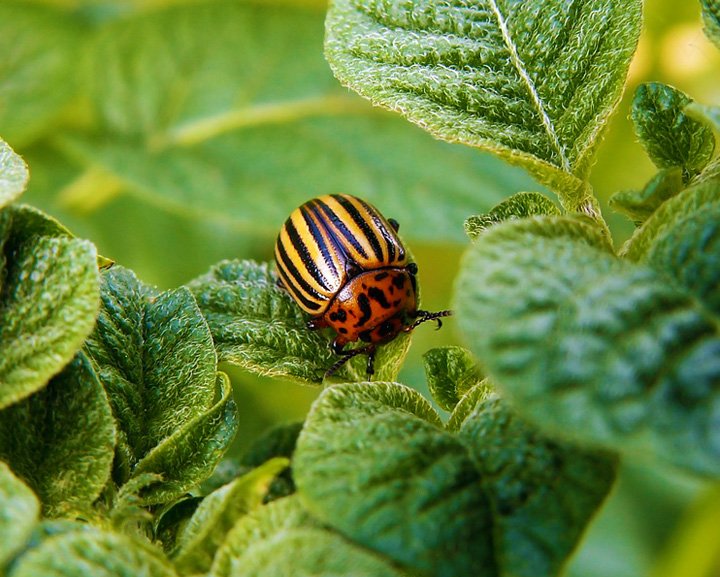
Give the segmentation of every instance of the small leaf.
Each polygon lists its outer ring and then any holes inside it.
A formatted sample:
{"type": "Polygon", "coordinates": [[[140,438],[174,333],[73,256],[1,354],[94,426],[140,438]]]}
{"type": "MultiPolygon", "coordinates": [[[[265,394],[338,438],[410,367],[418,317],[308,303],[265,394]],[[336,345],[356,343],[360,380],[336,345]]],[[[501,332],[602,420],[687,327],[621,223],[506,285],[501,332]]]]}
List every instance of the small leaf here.
{"type": "MultiPolygon", "coordinates": [[[[325,373],[338,359],[329,348],[330,332],[311,331],[307,327],[308,316],[294,303],[288,293],[277,287],[277,278],[268,265],[247,261],[225,261],[214,266],[208,274],[191,282],[188,286],[193,292],[212,333],[219,359],[263,375],[280,377],[305,384],[320,384],[325,373]]],[[[408,335],[403,335],[380,348],[376,361],[376,375],[378,379],[397,374],[409,346],[408,335]]],[[[337,376],[359,381],[365,377],[365,360],[359,358],[357,363],[349,363],[337,376]]]]}
{"type": "Polygon", "coordinates": [[[715,319],[689,295],[650,268],[625,262],[578,239],[544,236],[529,230],[522,222],[497,225],[479,238],[466,254],[456,290],[457,319],[467,344],[496,383],[512,393],[517,409],[554,434],[644,455],[654,455],[695,472],[720,475],[720,444],[712,426],[714,405],[720,392],[720,337],[715,319]]]}
{"type": "Polygon", "coordinates": [[[176,540],[177,549],[173,555],[174,564],[184,573],[203,573],[209,570],[216,552],[238,519],[260,506],[273,480],[278,474],[289,466],[289,460],[284,458],[274,458],[245,475],[205,497],[176,540]]]}
{"type": "Polygon", "coordinates": [[[116,471],[117,482],[121,484],[129,479],[134,466],[155,447],[182,427],[212,407],[216,391],[216,358],[210,332],[190,292],[182,288],[159,294],[139,281],[131,271],[118,266],[102,274],[101,298],[102,304],[95,330],[85,345],[107,390],[121,434],[119,440],[120,470],[116,471]]]}
{"type": "Polygon", "coordinates": [[[683,109],[693,101],[688,96],[673,87],[654,82],[639,85],[636,90],[632,105],[631,114],[636,133],[653,162],[660,168],[682,167],[686,182],[695,174],[699,173],[712,157],[715,146],[715,140],[711,129],[706,125],[688,116],[683,109]]]}
{"type": "Polygon", "coordinates": [[[560,215],[560,212],[552,201],[542,194],[533,192],[521,192],[513,195],[493,208],[489,213],[482,215],[469,217],[464,224],[466,234],[474,241],[484,230],[497,223],[518,218],[539,215],[560,215]]]}
{"type": "Polygon", "coordinates": [[[494,394],[481,396],[462,423],[458,436],[469,449],[482,476],[485,489],[494,509],[494,546],[502,574],[517,577],[550,577],[560,574],[563,566],[578,543],[586,526],[609,492],[615,479],[616,459],[610,454],[586,449],[549,439],[512,412],[505,401],[494,394]]]}
{"type": "Polygon", "coordinates": [[[35,495],[29,487],[15,476],[5,463],[0,462],[0,523],[0,571],[2,571],[5,565],[28,541],[39,520],[39,502],[35,495]]]}
{"type": "Polygon", "coordinates": [[[702,8],[702,15],[706,34],[715,44],[720,49],[720,3],[716,0],[700,0],[702,8]]]}
{"type": "Polygon", "coordinates": [[[14,471],[32,487],[41,499],[45,516],[71,515],[86,510],[99,495],[109,478],[113,457],[115,430],[111,412],[106,395],[85,355],[79,352],[75,359],[41,391],[0,412],[0,458],[10,464],[14,471]]]}
{"type": "Polygon", "coordinates": [[[53,129],[55,121],[75,92],[78,57],[82,36],[80,22],[72,12],[53,9],[47,6],[32,6],[28,2],[0,2],[0,53],[6,55],[0,62],[0,135],[17,146],[26,144],[33,139],[53,129]]]}
{"type": "Polygon", "coordinates": [[[238,569],[227,575],[233,577],[266,577],[270,575],[296,576],[301,575],[324,577],[403,577],[405,573],[400,572],[390,564],[363,549],[353,545],[338,535],[317,529],[291,529],[272,540],[260,543],[250,549],[241,557],[238,569]]]}
{"type": "Polygon", "coordinates": [[[629,260],[639,262],[645,260],[656,242],[683,221],[696,219],[704,212],[715,212],[720,205],[720,180],[709,179],[687,189],[661,205],[643,225],[634,232],[633,236],[623,245],[619,254],[629,260]]]}
{"type": "Polygon", "coordinates": [[[531,1],[500,4],[494,0],[478,1],[471,6],[457,0],[439,3],[429,0],[423,2],[338,0],[332,3],[327,22],[326,56],[339,80],[376,104],[399,112],[437,137],[486,149],[528,169],[542,182],[560,193],[565,207],[573,211],[587,199],[584,185],[601,130],[618,101],[640,30],[641,2],[634,1],[618,4],[609,0],[575,3],[531,1]]]}
{"type": "Polygon", "coordinates": [[[94,325],[98,304],[98,277],[95,248],[89,242],[68,238],[44,236],[49,232],[43,227],[48,220],[37,217],[40,212],[21,207],[10,206],[0,212],[0,339],[0,348],[4,353],[0,358],[0,408],[21,400],[41,388],[70,361],[94,325]]]}
{"type": "Polygon", "coordinates": [[[455,406],[464,394],[482,380],[483,377],[473,358],[467,350],[461,347],[454,346],[432,349],[426,352],[423,356],[427,381],[431,393],[435,401],[445,410],[452,411],[455,406]]]}
{"type": "Polygon", "coordinates": [[[162,475],[163,481],[144,488],[139,495],[144,505],[164,503],[176,499],[209,476],[226,451],[236,432],[238,424],[237,410],[232,395],[232,390],[228,377],[223,373],[217,373],[217,380],[221,393],[221,397],[216,404],[183,425],[162,441],[139,461],[133,472],[133,477],[146,473],[154,473],[162,475]]]}
{"type": "Polygon", "coordinates": [[[656,209],[664,202],[674,196],[684,188],[682,170],[678,167],[661,169],[645,186],[642,190],[619,191],[610,198],[609,203],[611,208],[626,215],[639,225],[645,222],[656,209]]]}
{"type": "Polygon", "coordinates": [[[18,198],[24,191],[27,185],[29,174],[27,166],[21,157],[14,152],[6,142],[0,139],[0,209],[18,198]]]}
{"type": "Polygon", "coordinates": [[[299,438],[293,462],[294,476],[302,501],[313,515],[364,547],[374,550],[411,570],[443,577],[462,575],[495,575],[491,538],[492,519],[480,477],[462,445],[450,434],[443,430],[439,417],[424,398],[411,389],[393,383],[360,383],[331,387],[325,390],[314,404],[299,438]]]}
{"type": "Polygon", "coordinates": [[[240,519],[230,531],[215,557],[210,574],[213,577],[227,577],[240,574],[244,565],[243,556],[256,546],[271,542],[292,530],[302,528],[320,528],[320,524],[310,516],[306,509],[302,506],[297,495],[276,500],[252,511],[240,519]]]}
{"type": "Polygon", "coordinates": [[[74,531],[49,538],[39,546],[21,557],[9,577],[66,577],[70,575],[74,577],[124,577],[132,575],[147,577],[176,577],[176,573],[168,561],[164,559],[156,548],[139,542],[124,535],[94,529],[86,532],[74,531]]]}

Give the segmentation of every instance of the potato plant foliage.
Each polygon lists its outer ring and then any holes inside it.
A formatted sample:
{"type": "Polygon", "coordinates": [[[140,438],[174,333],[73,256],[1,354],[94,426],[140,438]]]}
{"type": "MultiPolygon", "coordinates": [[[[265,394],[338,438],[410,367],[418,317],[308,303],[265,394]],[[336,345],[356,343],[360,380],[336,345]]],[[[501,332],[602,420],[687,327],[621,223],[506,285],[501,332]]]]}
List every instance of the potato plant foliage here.
{"type": "MultiPolygon", "coordinates": [[[[594,0],[332,0],[326,11],[307,3],[169,2],[136,11],[119,2],[36,3],[11,0],[0,4],[0,47],[14,57],[0,63],[0,314],[0,576],[122,576],[550,577],[561,574],[615,483],[619,464],[637,459],[700,479],[720,478],[720,166],[715,149],[720,110],[658,81],[639,85],[629,110],[617,110],[642,27],[642,1],[594,0]],[[75,175],[62,201],[86,210],[124,191],[166,210],[232,220],[247,238],[269,240],[292,208],[311,195],[350,191],[397,212],[408,235],[421,240],[467,244],[451,299],[462,345],[434,348],[423,356],[432,401],[397,378],[411,340],[406,334],[379,349],[374,381],[365,381],[363,360],[355,359],[329,381],[322,376],[334,361],[327,334],[306,329],[307,318],[278,285],[270,262],[225,259],[179,287],[161,291],[37,208],[21,203],[28,184],[47,182],[49,166],[75,175]],[[224,368],[229,363],[255,374],[323,388],[304,422],[282,426],[257,439],[241,460],[223,460],[244,416],[224,368]],[[609,204],[636,225],[630,240],[615,247],[588,178],[610,116],[630,115],[637,137],[658,171],[643,188],[615,193],[609,204]],[[64,126],[70,109],[88,106],[85,120],[64,126]]],[[[701,0],[704,31],[720,47],[719,4],[701,0]]]]}

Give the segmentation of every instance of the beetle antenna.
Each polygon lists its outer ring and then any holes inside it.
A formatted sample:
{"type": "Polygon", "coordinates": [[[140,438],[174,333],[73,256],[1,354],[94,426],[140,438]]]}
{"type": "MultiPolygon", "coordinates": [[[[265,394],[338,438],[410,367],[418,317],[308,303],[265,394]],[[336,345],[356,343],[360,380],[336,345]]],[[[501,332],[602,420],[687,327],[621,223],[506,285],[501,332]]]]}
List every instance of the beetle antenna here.
{"type": "Polygon", "coordinates": [[[453,314],[451,310],[447,310],[435,312],[431,312],[422,310],[418,310],[416,313],[417,320],[411,325],[404,329],[405,332],[409,332],[421,324],[427,321],[435,320],[437,324],[436,330],[441,328],[442,324],[441,317],[451,316],[453,314]]]}
{"type": "Polygon", "coordinates": [[[373,365],[375,350],[375,345],[368,345],[368,346],[347,350],[337,352],[341,357],[325,372],[324,377],[327,378],[334,374],[350,360],[356,356],[363,354],[368,354],[368,374],[373,374],[373,365]]]}

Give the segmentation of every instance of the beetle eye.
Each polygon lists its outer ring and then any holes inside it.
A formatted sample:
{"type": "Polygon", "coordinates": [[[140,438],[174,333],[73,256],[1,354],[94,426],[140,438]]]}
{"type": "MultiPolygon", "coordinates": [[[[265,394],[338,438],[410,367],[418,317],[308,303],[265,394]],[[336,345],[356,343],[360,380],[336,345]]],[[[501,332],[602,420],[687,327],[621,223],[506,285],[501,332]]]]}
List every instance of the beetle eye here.
{"type": "Polygon", "coordinates": [[[418,268],[416,263],[412,262],[407,265],[406,270],[412,275],[416,275],[418,271],[418,268]]]}

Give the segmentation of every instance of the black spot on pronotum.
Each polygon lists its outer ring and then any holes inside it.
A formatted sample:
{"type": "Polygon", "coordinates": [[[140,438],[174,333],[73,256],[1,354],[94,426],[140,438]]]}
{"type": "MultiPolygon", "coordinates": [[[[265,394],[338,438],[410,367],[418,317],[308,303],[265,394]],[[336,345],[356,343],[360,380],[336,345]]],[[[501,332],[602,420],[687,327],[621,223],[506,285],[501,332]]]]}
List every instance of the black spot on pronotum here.
{"type": "Polygon", "coordinates": [[[347,319],[347,314],[345,310],[341,309],[339,310],[338,310],[336,314],[337,318],[340,322],[345,322],[347,319]]]}
{"type": "Polygon", "coordinates": [[[329,315],[330,320],[333,321],[337,321],[338,319],[338,314],[335,312],[331,312],[329,315]]]}
{"type": "Polygon", "coordinates": [[[385,271],[380,273],[379,273],[374,276],[374,280],[379,281],[381,281],[389,276],[389,273],[385,271]]]}
{"type": "Polygon", "coordinates": [[[405,277],[401,275],[397,276],[395,276],[392,281],[392,283],[395,287],[399,289],[403,289],[405,284],[405,277]]]}
{"type": "Polygon", "coordinates": [[[348,330],[346,328],[342,327],[341,327],[337,330],[342,334],[347,334],[348,330]]]}
{"type": "Polygon", "coordinates": [[[370,318],[372,313],[371,308],[370,302],[367,295],[364,293],[360,293],[357,298],[358,305],[360,309],[362,314],[355,326],[360,327],[364,325],[370,318]]]}
{"type": "Polygon", "coordinates": [[[364,342],[371,342],[371,331],[367,330],[368,331],[363,331],[359,333],[359,338],[364,342]]]}
{"type": "Polygon", "coordinates": [[[389,302],[388,302],[384,292],[376,287],[370,287],[368,290],[368,296],[372,299],[379,303],[381,307],[386,309],[391,307],[389,302]]]}

